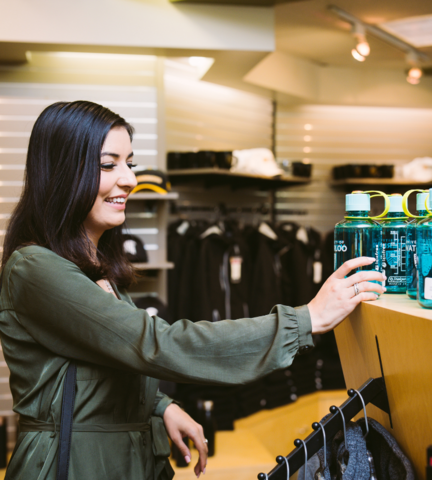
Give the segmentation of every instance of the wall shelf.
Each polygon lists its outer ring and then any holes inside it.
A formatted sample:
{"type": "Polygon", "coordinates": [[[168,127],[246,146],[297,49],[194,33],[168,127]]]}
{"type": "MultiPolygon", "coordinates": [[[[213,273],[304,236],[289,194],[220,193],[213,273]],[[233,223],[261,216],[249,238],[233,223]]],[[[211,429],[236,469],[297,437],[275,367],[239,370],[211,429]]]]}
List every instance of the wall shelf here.
{"type": "Polygon", "coordinates": [[[172,185],[178,185],[195,182],[204,182],[206,186],[215,186],[228,185],[234,188],[257,187],[263,189],[276,189],[293,185],[310,183],[310,178],[291,176],[269,177],[250,174],[243,174],[222,169],[215,169],[210,168],[206,169],[197,169],[169,170],[167,173],[172,185]]]}
{"type": "Polygon", "coordinates": [[[144,193],[139,193],[133,194],[128,197],[128,201],[135,200],[174,200],[178,199],[179,196],[177,192],[171,192],[164,194],[160,194],[151,192],[148,192],[144,193]]]}
{"type": "Polygon", "coordinates": [[[393,178],[352,178],[348,179],[340,180],[335,180],[331,181],[331,186],[344,186],[348,187],[357,186],[406,186],[423,187],[426,189],[432,187],[432,182],[417,182],[412,180],[393,178]]]}

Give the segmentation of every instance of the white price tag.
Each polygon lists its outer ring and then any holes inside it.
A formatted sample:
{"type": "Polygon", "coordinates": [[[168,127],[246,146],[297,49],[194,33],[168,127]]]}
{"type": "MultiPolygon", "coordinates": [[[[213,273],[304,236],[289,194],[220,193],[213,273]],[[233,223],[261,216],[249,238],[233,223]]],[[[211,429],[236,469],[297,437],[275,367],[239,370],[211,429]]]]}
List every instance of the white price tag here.
{"type": "Polygon", "coordinates": [[[230,257],[230,269],[231,273],[230,277],[231,279],[231,283],[239,283],[241,280],[241,275],[242,257],[238,256],[232,256],[234,257],[230,257]]]}
{"type": "Polygon", "coordinates": [[[322,279],[322,263],[320,262],[315,261],[313,264],[313,281],[316,285],[317,284],[321,283],[322,279]]]}

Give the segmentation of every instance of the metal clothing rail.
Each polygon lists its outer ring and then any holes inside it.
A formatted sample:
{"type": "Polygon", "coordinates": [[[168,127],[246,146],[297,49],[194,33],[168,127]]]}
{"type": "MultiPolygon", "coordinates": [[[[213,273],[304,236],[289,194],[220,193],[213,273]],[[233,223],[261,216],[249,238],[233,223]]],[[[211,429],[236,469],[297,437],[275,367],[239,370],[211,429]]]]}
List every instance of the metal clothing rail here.
{"type": "Polygon", "coordinates": [[[171,205],[171,214],[193,212],[210,212],[221,215],[226,215],[232,213],[245,213],[265,215],[306,215],[309,213],[305,210],[297,209],[274,209],[270,206],[263,204],[256,207],[228,207],[224,202],[214,206],[196,205],[181,205],[173,202],[171,205]]]}
{"type": "Polygon", "coordinates": [[[290,453],[287,457],[279,456],[276,459],[277,464],[269,474],[260,473],[257,480],[286,480],[287,476],[287,470],[286,461],[289,465],[289,470],[291,475],[296,472],[299,468],[305,464],[305,447],[307,452],[307,458],[309,459],[323,447],[323,434],[321,427],[324,429],[326,438],[332,438],[345,426],[341,414],[347,422],[357,415],[368,403],[371,403],[390,415],[390,411],[384,377],[374,378],[370,378],[356,391],[353,389],[348,390],[349,398],[339,407],[334,406],[330,407],[331,417],[320,423],[315,422],[311,425],[314,430],[305,440],[296,439],[294,444],[297,448],[290,453]]]}

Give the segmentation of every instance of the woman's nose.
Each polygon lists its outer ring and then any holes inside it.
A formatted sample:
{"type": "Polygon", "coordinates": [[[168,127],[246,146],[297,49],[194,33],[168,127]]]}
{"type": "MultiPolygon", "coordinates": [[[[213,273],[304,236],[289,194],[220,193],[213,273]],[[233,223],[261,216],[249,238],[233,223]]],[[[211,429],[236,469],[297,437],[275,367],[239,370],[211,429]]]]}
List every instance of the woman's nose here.
{"type": "Polygon", "coordinates": [[[119,177],[117,181],[118,186],[125,188],[129,188],[131,191],[137,184],[137,180],[135,175],[130,168],[126,165],[121,169],[119,177]]]}

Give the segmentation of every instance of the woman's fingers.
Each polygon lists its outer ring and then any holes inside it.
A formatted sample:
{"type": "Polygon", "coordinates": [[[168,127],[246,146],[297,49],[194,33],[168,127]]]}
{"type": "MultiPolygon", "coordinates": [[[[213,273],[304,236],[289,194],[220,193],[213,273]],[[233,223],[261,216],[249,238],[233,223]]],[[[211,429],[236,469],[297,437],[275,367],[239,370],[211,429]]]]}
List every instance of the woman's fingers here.
{"type": "Polygon", "coordinates": [[[380,272],[373,270],[365,270],[356,273],[344,279],[344,284],[348,287],[352,286],[356,283],[360,284],[362,282],[369,282],[374,280],[381,282],[385,280],[387,277],[380,272]]]}
{"type": "Polygon", "coordinates": [[[353,259],[347,261],[336,270],[333,275],[337,278],[342,279],[348,275],[352,270],[360,267],[369,265],[375,262],[375,258],[367,257],[361,257],[353,259]]]}
{"type": "Polygon", "coordinates": [[[357,295],[356,294],[354,286],[350,286],[347,288],[348,292],[348,298],[355,296],[360,296],[361,293],[368,292],[372,292],[377,296],[376,294],[384,293],[387,290],[381,285],[376,283],[368,282],[362,282],[357,284],[357,286],[359,294],[357,295]]]}
{"type": "Polygon", "coordinates": [[[197,424],[197,428],[190,432],[188,436],[192,439],[199,453],[199,459],[194,469],[195,473],[198,479],[201,473],[201,472],[205,473],[205,469],[207,464],[208,450],[203,431],[201,425],[197,424]]]}
{"type": "Polygon", "coordinates": [[[191,453],[189,449],[185,443],[184,442],[182,437],[180,433],[179,433],[171,438],[172,442],[173,441],[180,451],[182,455],[185,459],[186,463],[189,463],[191,460],[191,453]]]}

